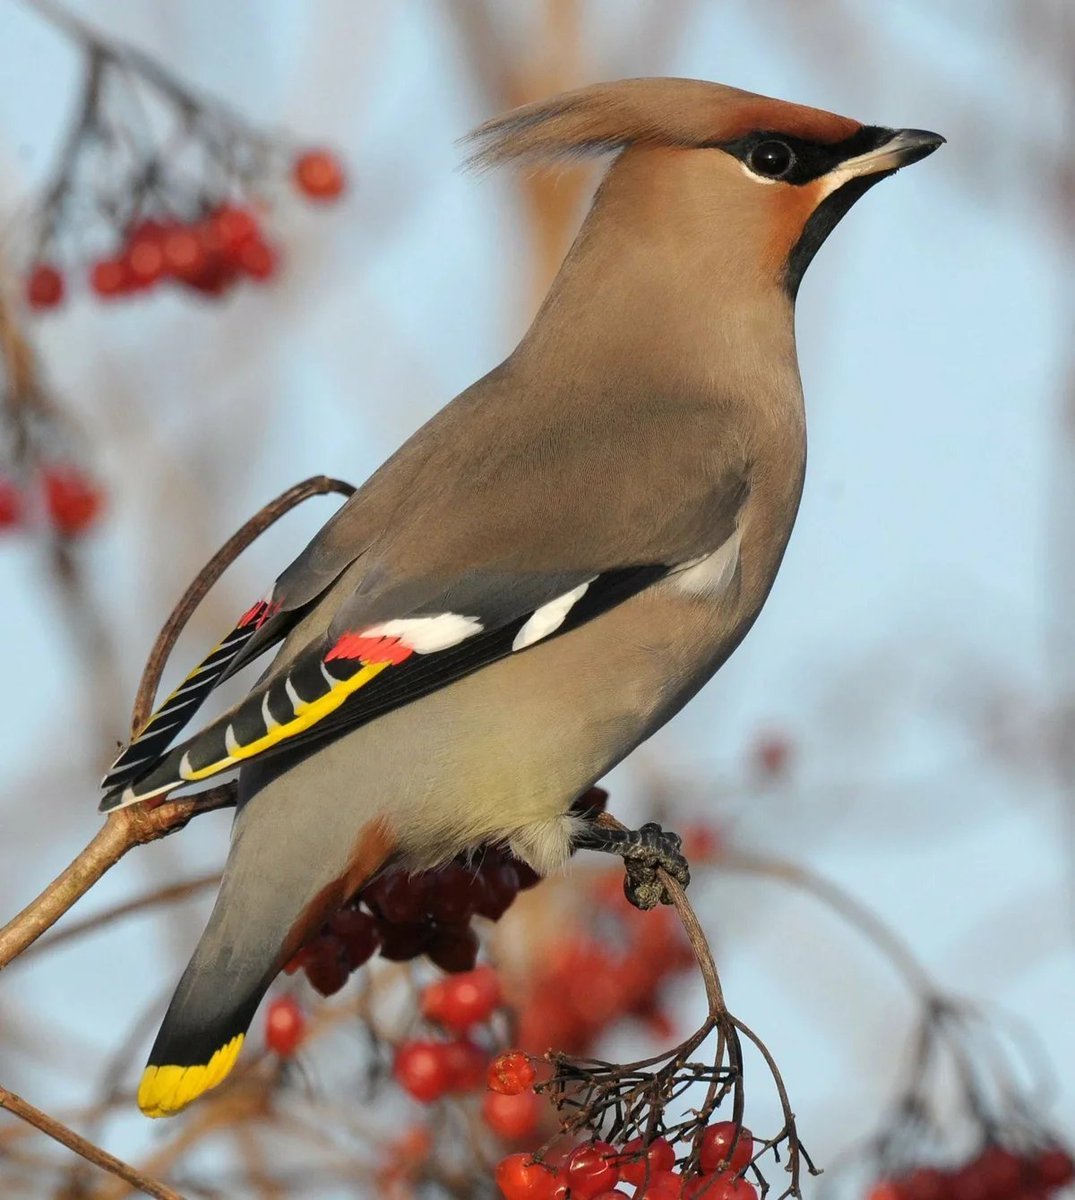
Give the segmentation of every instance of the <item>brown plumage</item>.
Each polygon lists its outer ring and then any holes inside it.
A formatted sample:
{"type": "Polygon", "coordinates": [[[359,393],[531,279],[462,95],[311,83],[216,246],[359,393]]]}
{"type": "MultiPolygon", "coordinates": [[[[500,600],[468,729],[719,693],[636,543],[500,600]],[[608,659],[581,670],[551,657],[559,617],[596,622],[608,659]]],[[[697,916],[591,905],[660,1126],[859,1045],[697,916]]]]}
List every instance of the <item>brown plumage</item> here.
{"type": "MultiPolygon", "coordinates": [[[[284,640],[270,669],[241,704],[171,751],[163,747],[189,717],[181,690],[110,772],[105,807],[135,802],[238,765],[240,804],[225,875],[214,913],[166,1016],[138,1099],[153,1116],[175,1111],[224,1076],[259,999],[295,942],[386,860],[417,869],[486,843],[504,843],[542,873],[562,868],[576,844],[595,845],[595,833],[570,812],[573,800],[678,711],[728,657],[752,626],[772,586],[795,519],[805,470],[805,417],[794,339],[794,297],[806,264],[845,211],[875,181],[937,148],[937,135],[880,128],[719,86],[690,80],[632,80],[585,89],[492,120],[474,135],[482,165],[617,150],[574,244],[526,336],[510,356],[431,419],[360,489],[277,580],[263,627],[243,623],[206,662],[219,674],[284,640]]],[[[639,902],[655,903],[660,890],[632,879],[639,902]]]]}
{"type": "Polygon", "coordinates": [[[778,131],[828,145],[850,137],[862,127],[859,122],[825,111],[780,101],[720,84],[685,78],[637,78],[595,84],[518,108],[482,124],[463,140],[474,149],[467,161],[472,168],[482,169],[506,164],[546,162],[605,153],[632,146],[698,148],[730,141],[757,130],[778,131]]]}

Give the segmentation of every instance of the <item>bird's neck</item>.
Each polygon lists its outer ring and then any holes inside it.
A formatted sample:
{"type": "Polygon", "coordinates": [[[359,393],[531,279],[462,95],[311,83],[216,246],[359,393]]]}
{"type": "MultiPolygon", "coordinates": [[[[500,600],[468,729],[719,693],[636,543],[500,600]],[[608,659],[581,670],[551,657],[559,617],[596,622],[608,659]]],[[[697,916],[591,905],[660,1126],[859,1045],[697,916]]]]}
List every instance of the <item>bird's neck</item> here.
{"type": "Polygon", "coordinates": [[[653,375],[655,381],[675,379],[689,387],[727,389],[776,387],[798,397],[793,303],[778,282],[760,277],[748,246],[705,205],[683,204],[669,189],[675,182],[652,171],[640,176],[633,162],[621,160],[612,168],[517,354],[546,361],[553,354],[566,369],[621,372],[626,362],[636,375],[653,375]]]}

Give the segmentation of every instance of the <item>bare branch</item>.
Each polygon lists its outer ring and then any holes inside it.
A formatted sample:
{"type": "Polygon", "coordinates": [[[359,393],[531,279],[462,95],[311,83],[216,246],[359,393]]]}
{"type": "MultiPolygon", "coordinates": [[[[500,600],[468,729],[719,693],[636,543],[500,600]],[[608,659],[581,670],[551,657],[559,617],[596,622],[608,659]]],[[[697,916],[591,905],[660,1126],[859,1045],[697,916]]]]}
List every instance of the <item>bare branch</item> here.
{"type": "Polygon", "coordinates": [[[184,1200],[179,1193],[91,1143],[57,1120],[0,1085],[0,1105],[83,1158],[157,1200],[184,1200]]]}

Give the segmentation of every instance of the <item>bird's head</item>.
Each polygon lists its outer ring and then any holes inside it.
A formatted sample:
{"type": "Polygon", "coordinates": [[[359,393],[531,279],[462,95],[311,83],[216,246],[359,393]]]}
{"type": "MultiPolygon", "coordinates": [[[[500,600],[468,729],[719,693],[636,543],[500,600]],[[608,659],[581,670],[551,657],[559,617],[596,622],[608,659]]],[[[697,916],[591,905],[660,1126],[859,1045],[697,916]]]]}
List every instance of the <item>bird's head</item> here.
{"type": "Polygon", "coordinates": [[[724,269],[777,285],[793,298],[805,270],[823,241],[858,198],[876,182],[933,152],[945,139],[931,132],[866,125],[842,116],[699,80],[643,78],[594,85],[517,109],[484,124],[471,135],[473,165],[488,166],[512,162],[532,163],[621,151],[599,194],[605,208],[614,210],[639,235],[664,240],[667,249],[704,253],[706,246],[719,245],[724,269]]]}

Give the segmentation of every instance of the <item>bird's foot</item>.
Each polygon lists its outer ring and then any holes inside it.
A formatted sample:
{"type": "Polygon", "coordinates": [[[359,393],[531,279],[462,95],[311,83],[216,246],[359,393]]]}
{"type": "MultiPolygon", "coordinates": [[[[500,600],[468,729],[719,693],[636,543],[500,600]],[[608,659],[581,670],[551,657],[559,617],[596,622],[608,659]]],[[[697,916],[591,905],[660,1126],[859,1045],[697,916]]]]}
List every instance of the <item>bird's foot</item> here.
{"type": "Polygon", "coordinates": [[[674,902],[668,889],[658,876],[658,870],[662,869],[685,888],[690,882],[689,866],[681,851],[681,838],[652,822],[644,824],[639,830],[609,828],[591,821],[576,842],[577,847],[615,854],[623,858],[625,867],[624,892],[630,903],[641,910],[654,909],[659,903],[670,904],[674,902]]]}

